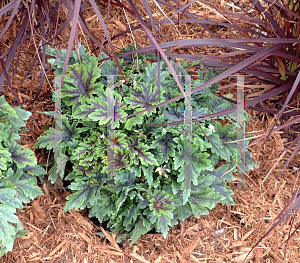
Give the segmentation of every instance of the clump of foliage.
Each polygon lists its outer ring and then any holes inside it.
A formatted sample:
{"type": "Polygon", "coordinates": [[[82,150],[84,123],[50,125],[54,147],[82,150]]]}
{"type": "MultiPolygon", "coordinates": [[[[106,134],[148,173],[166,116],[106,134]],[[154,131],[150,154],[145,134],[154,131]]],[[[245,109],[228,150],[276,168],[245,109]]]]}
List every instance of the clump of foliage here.
{"type": "Polygon", "coordinates": [[[39,176],[46,174],[44,168],[37,166],[37,162],[30,148],[22,149],[22,146],[17,143],[21,138],[19,134],[21,130],[20,128],[25,126],[24,120],[26,120],[30,117],[31,113],[18,107],[11,107],[7,102],[3,96],[0,97],[0,257],[12,250],[15,239],[24,236],[28,230],[24,230],[22,224],[16,215],[16,209],[22,209],[23,207],[22,203],[28,203],[33,199],[43,194],[43,193],[39,187],[35,185],[37,181],[34,175],[39,176]]]}
{"type": "MultiPolygon", "coordinates": [[[[192,122],[192,138],[189,159],[185,158],[185,124],[175,125],[171,123],[185,119],[185,101],[182,99],[161,107],[151,109],[151,107],[174,98],[181,94],[171,73],[165,62],[153,62],[153,56],[139,55],[137,62],[123,57],[119,62],[130,83],[122,84],[120,76],[114,78],[114,93],[111,106],[109,75],[119,74],[115,61],[105,59],[105,53],[99,58],[92,56],[79,45],[81,60],[75,52],[70,55],[74,64],[69,62],[61,93],[62,109],[62,132],[49,128],[33,147],[43,147],[49,150],[61,147],[61,155],[57,163],[57,171],[50,170],[50,179],[53,183],[59,174],[63,179],[71,181],[69,188],[73,191],[68,197],[64,210],[89,208],[89,217],[95,217],[113,231],[131,236],[132,244],[142,235],[152,230],[163,233],[165,238],[171,227],[193,215],[197,218],[208,213],[219,202],[229,205],[234,204],[232,197],[233,191],[225,184],[235,180],[232,170],[236,165],[236,124],[232,123],[223,127],[218,121],[208,120],[199,123],[192,122]],[[110,140],[112,141],[114,157],[112,161],[108,160],[110,140]],[[114,182],[110,181],[111,172],[107,168],[113,164],[114,182]],[[190,173],[186,174],[186,163],[191,165],[190,173]],[[220,160],[226,161],[216,169],[220,160]],[[108,112],[110,107],[114,110],[112,115],[108,112]],[[158,72],[160,72],[160,81],[158,86],[158,72]],[[145,111],[132,116],[128,116],[141,111],[145,111]]],[[[231,107],[231,103],[215,95],[212,91],[216,91],[219,86],[213,85],[192,95],[193,116],[197,118],[218,111],[231,107]]],[[[199,78],[191,81],[192,88],[198,86],[218,73],[208,72],[203,76],[203,69],[199,69],[199,78]]],[[[246,151],[245,167],[247,171],[255,166],[250,152],[246,151]]],[[[194,64],[183,62],[178,64],[186,76],[190,74],[189,67],[194,64]]],[[[61,72],[63,59],[57,58],[62,63],[53,65],[56,75],[61,72]]],[[[175,62],[171,61],[178,75],[182,74],[175,62]]],[[[57,51],[47,48],[48,55],[57,55],[57,51]]],[[[186,80],[184,76],[179,78],[183,86],[186,80]]],[[[56,62],[51,58],[50,63],[56,62]]]]}

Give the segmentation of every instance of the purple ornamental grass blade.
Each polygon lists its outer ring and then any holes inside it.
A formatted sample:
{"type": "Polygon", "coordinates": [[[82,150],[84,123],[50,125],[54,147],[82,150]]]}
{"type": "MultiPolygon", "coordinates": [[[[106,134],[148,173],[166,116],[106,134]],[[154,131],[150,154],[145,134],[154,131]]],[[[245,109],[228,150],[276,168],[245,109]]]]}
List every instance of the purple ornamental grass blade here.
{"type": "MultiPolygon", "coordinates": [[[[49,15],[50,11],[50,2],[48,7],[48,3],[43,0],[42,0],[43,2],[44,9],[45,13],[46,22],[48,23],[49,27],[50,28],[52,28],[52,21],[49,15]]],[[[49,30],[49,37],[51,38],[52,33],[51,30],[49,30]]]]}
{"type": "MultiPolygon", "coordinates": [[[[35,102],[35,101],[38,97],[42,89],[44,80],[46,74],[45,70],[46,66],[46,59],[45,46],[43,46],[42,49],[42,59],[40,59],[40,55],[38,52],[37,54],[39,61],[42,62],[41,78],[39,88],[36,97],[31,103],[35,102]]],[[[40,22],[40,26],[42,39],[42,45],[46,44],[45,43],[46,36],[45,27],[45,21],[43,16],[43,12],[41,6],[41,0],[38,0],[37,7],[38,5],[38,10],[40,22]]],[[[37,46],[39,45],[35,43],[36,47],[37,46]]],[[[35,41],[34,37],[33,40],[35,41]]]]}
{"type": "MultiPolygon", "coordinates": [[[[181,59],[194,61],[199,60],[201,60],[201,62],[205,67],[222,68],[229,68],[238,63],[240,63],[236,61],[232,61],[233,63],[231,64],[219,61],[219,60],[223,60],[226,61],[226,58],[214,57],[215,56],[205,55],[193,55],[173,54],[168,54],[168,56],[175,58],[179,58],[181,59]],[[202,59],[200,58],[204,57],[210,58],[208,59],[202,59]],[[217,61],[212,61],[215,60],[217,61]]],[[[279,73],[278,68],[272,67],[262,67],[258,66],[257,70],[243,69],[239,70],[243,73],[255,75],[258,75],[263,78],[259,80],[260,82],[277,83],[285,84],[287,82],[283,80],[274,76],[274,75],[268,73],[264,73],[262,70],[258,70],[261,68],[269,72],[271,72],[277,74],[279,73]]],[[[126,51],[116,57],[126,56],[125,55],[133,54],[133,52],[131,51],[126,51]]],[[[149,51],[147,52],[143,52],[148,54],[152,54],[154,53],[149,51]]],[[[289,73],[286,75],[295,75],[295,73],[289,73]]],[[[142,53],[140,49],[139,50],[138,48],[137,53],[142,53]]],[[[107,58],[100,61],[102,62],[102,61],[110,59],[111,58],[107,58]]],[[[244,57],[244,59],[246,58],[248,57],[244,57]]]]}
{"type": "Polygon", "coordinates": [[[151,8],[150,7],[147,0],[142,0],[145,8],[149,17],[153,32],[154,32],[154,36],[156,39],[156,33],[154,21],[151,8]]]}
{"type": "Polygon", "coordinates": [[[128,82],[125,77],[123,73],[118,60],[112,44],[112,42],[109,35],[108,31],[101,14],[94,0],[90,0],[90,2],[100,22],[106,38],[107,38],[109,45],[111,49],[112,54],[115,61],[122,76],[125,81],[128,82]]]}
{"type": "MultiPolygon", "coordinates": [[[[156,30],[156,24],[153,18],[152,13],[152,12],[149,5],[147,0],[143,0],[144,5],[146,9],[148,15],[150,19],[150,24],[151,22],[152,29],[154,33],[155,38],[157,41],[156,34],[158,31],[165,40],[165,35],[161,32],[160,28],[157,28],[156,30]]],[[[138,12],[138,16],[140,17],[141,20],[141,14],[139,14],[137,9],[135,8],[134,8],[136,12],[136,15],[138,12]]],[[[151,43],[151,37],[148,36],[148,37],[151,43]]],[[[156,51],[157,52],[156,55],[158,58],[158,53],[160,52],[156,51]]],[[[169,39],[169,37],[167,34],[167,38],[169,39]]]]}
{"type": "MultiPolygon", "coordinates": [[[[2,16],[7,13],[12,9],[17,6],[18,7],[16,4],[19,0],[15,0],[11,1],[3,7],[0,10],[0,16],[2,16]]],[[[13,14],[12,12],[11,16],[13,14]]]]}
{"type": "MultiPolygon", "coordinates": [[[[10,15],[9,20],[7,22],[0,35],[0,41],[7,31],[7,30],[11,24],[19,8],[21,1],[22,0],[17,0],[12,2],[15,2],[13,6],[13,10],[11,14],[10,15]]],[[[5,8],[4,6],[0,11],[0,16],[2,16],[1,14],[1,10],[5,8]]]]}
{"type": "MultiPolygon", "coordinates": [[[[277,44],[273,46],[266,48],[263,50],[252,56],[244,61],[243,61],[229,69],[210,80],[192,90],[192,94],[197,92],[218,82],[224,78],[239,71],[241,69],[248,66],[262,57],[278,49],[282,44],[277,44]]],[[[120,119],[121,120],[134,116],[137,114],[142,113],[148,110],[151,110],[181,99],[185,96],[181,95],[162,103],[155,106],[149,107],[148,109],[137,112],[120,119]]],[[[237,107],[233,107],[226,110],[219,112],[218,116],[222,116],[223,115],[234,112],[234,109],[237,107]]],[[[179,125],[180,122],[175,123],[179,125]]],[[[180,84],[181,90],[182,88],[180,84]]],[[[176,72],[175,75],[176,77],[176,72]]],[[[206,115],[209,116],[211,115],[206,115]]]]}
{"type": "MultiPolygon", "coordinates": [[[[298,143],[291,155],[286,163],[284,167],[278,176],[277,179],[279,179],[282,175],[288,165],[293,158],[298,152],[298,150],[300,147],[300,143],[298,143]]],[[[300,135],[298,135],[294,141],[291,143],[297,143],[295,142],[299,141],[300,137],[300,135]]]]}
{"type": "Polygon", "coordinates": [[[255,0],[250,0],[261,13],[262,14],[267,18],[273,27],[275,30],[276,28],[276,33],[278,34],[280,38],[286,38],[285,34],[284,32],[274,20],[267,10],[261,5],[259,1],[255,0]]]}
{"type": "MultiPolygon", "coordinates": [[[[270,91],[258,97],[248,101],[245,104],[245,109],[251,108],[255,110],[258,109],[259,111],[259,108],[252,108],[251,105],[254,105],[258,103],[266,100],[270,98],[286,91],[289,90],[292,85],[291,83],[287,83],[287,84],[283,86],[270,91]]],[[[211,114],[207,115],[201,117],[201,119],[206,118],[213,118],[218,117],[232,113],[236,111],[236,106],[234,106],[216,113],[211,114]]],[[[163,126],[172,125],[183,124],[183,121],[179,121],[177,122],[162,124],[146,124],[149,126],[163,126]]],[[[298,115],[297,111],[296,113],[290,112],[290,113],[286,113],[286,115],[293,116],[298,115]]],[[[295,120],[287,122],[290,124],[296,122],[295,120]]],[[[170,101],[167,101],[159,105],[167,104],[170,101]]],[[[283,124],[280,129],[285,128],[284,124],[283,124]]],[[[175,98],[171,99],[172,103],[175,98]]],[[[259,138],[255,142],[261,139],[263,138],[259,138]]],[[[273,131],[277,131],[278,129],[277,128],[273,131]]],[[[260,109],[261,112],[264,109],[260,109]]],[[[264,137],[266,136],[265,134],[264,137]]]]}
{"type": "Polygon", "coordinates": [[[269,0],[264,0],[267,2],[273,5],[278,6],[280,10],[283,10],[290,14],[290,16],[298,19],[299,20],[300,20],[300,16],[296,13],[291,10],[287,7],[283,5],[277,1],[269,0]]]}
{"type": "MultiPolygon", "coordinates": [[[[253,62],[257,62],[258,60],[268,56],[272,55],[274,50],[278,49],[281,45],[289,43],[291,44],[298,43],[300,44],[300,40],[292,39],[265,38],[259,39],[246,39],[248,40],[242,39],[189,39],[172,41],[165,43],[159,44],[160,48],[183,47],[198,47],[203,46],[214,45],[220,47],[244,49],[246,52],[250,49],[254,50],[259,52],[247,59],[253,60],[252,62],[246,65],[247,66],[253,62]],[[258,47],[242,44],[246,42],[251,43],[258,43],[262,42],[275,43],[279,44],[278,46],[266,47],[258,47]],[[262,56],[259,54],[261,53],[265,54],[262,56]],[[256,57],[259,56],[259,58],[256,57]]],[[[147,47],[136,49],[138,50],[130,51],[126,52],[127,55],[135,53],[143,53],[147,51],[151,51],[157,47],[153,45],[147,47]]],[[[246,58],[245,61],[241,62],[237,65],[241,65],[240,63],[247,63],[246,58]]],[[[243,69],[245,67],[239,67],[239,70],[243,69]]],[[[125,55],[125,52],[121,55],[120,56],[125,55]]]]}
{"type": "Polygon", "coordinates": [[[299,72],[297,77],[290,92],[289,93],[288,97],[287,97],[283,106],[281,110],[280,111],[279,115],[278,115],[276,120],[273,125],[273,126],[268,135],[263,145],[264,145],[267,139],[268,139],[274,128],[278,122],[279,120],[282,115],[282,114],[289,102],[295,92],[296,88],[297,88],[300,81],[300,72],[299,72]]]}
{"type": "MultiPolygon", "coordinates": [[[[256,107],[250,106],[247,105],[247,109],[250,109],[256,111],[260,111],[269,113],[274,114],[278,114],[279,112],[280,111],[263,108],[256,107]]],[[[217,92],[212,91],[212,93],[221,98],[228,101],[236,104],[237,102],[234,100],[228,98],[216,93],[217,92]]],[[[300,115],[300,111],[293,111],[291,112],[283,112],[283,115],[290,116],[296,116],[300,115]]]]}
{"type": "Polygon", "coordinates": [[[291,211],[300,207],[300,197],[299,192],[300,194],[300,187],[288,203],[282,210],[274,220],[275,223],[273,225],[267,232],[267,233],[263,235],[264,236],[257,241],[257,242],[251,249],[247,255],[243,262],[246,262],[246,260],[250,254],[259,243],[267,236],[268,236],[271,231],[282,222],[283,219],[287,217],[287,216],[291,211]],[[291,206],[291,203],[295,200],[295,201],[291,206]],[[289,205],[291,207],[288,209],[289,205]],[[295,199],[296,198],[296,201],[295,199]]]}
{"type": "Polygon", "coordinates": [[[79,22],[83,30],[89,37],[91,41],[91,43],[93,47],[93,52],[95,52],[96,48],[94,45],[94,43],[100,48],[100,52],[101,54],[101,50],[102,51],[108,55],[109,53],[104,47],[103,49],[103,44],[100,44],[98,40],[95,38],[90,29],[81,11],[80,13],[79,22]]]}
{"type": "MultiPolygon", "coordinates": [[[[268,177],[276,166],[277,164],[284,156],[296,143],[300,138],[300,135],[299,135],[295,138],[297,139],[294,139],[292,143],[290,143],[288,147],[284,150],[280,156],[271,168],[268,173],[265,177],[262,182],[263,185],[264,183],[264,182],[268,177]]],[[[288,161],[288,163],[291,159],[291,156],[288,161]]],[[[280,178],[280,174],[277,178],[278,179],[280,178]]],[[[283,169],[282,171],[284,171],[283,169]]]]}
{"type": "Polygon", "coordinates": [[[6,72],[3,58],[1,56],[1,48],[0,51],[0,63],[2,67],[4,70],[2,72],[4,75],[10,89],[12,93],[18,102],[20,106],[22,106],[21,102],[19,100],[18,96],[17,96],[12,88],[11,84],[8,77],[7,72],[6,72]]]}
{"type": "MultiPolygon", "coordinates": [[[[237,25],[226,23],[222,23],[208,20],[192,19],[182,19],[179,21],[187,23],[197,23],[203,26],[206,24],[210,25],[214,25],[218,26],[227,27],[239,30],[242,30],[249,33],[265,38],[268,36],[265,36],[265,35],[250,29],[237,26],[237,25]]],[[[110,39],[113,40],[118,37],[130,32],[130,28],[126,30],[117,34],[110,39]]],[[[154,21],[154,25],[159,24],[171,23],[170,20],[160,20],[158,21],[154,21]]],[[[137,25],[137,26],[131,28],[132,30],[133,31],[141,28],[142,27],[141,25],[137,25]]],[[[171,18],[171,20],[174,24],[177,20],[173,20],[171,18]]],[[[149,23],[144,24],[147,26],[152,25],[149,23]]],[[[214,39],[207,39],[212,41],[214,39]]],[[[105,44],[108,42],[106,41],[103,43],[105,44]]],[[[216,37],[214,34],[213,36],[216,38],[216,37]]]]}
{"type": "MultiPolygon", "coordinates": [[[[81,0],[75,0],[74,3],[74,8],[72,14],[73,18],[72,19],[72,26],[68,44],[67,54],[66,55],[66,59],[63,70],[61,84],[62,85],[67,68],[70,56],[72,49],[75,36],[77,32],[77,26],[79,14],[81,0]]],[[[69,8],[68,13],[71,12],[71,8],[69,8]]]]}
{"type": "MultiPolygon", "coordinates": [[[[142,18],[134,4],[131,0],[128,0],[129,4],[131,5],[132,9],[134,12],[138,21],[139,21],[143,28],[144,28],[144,20],[143,22],[142,18]]],[[[153,41],[153,37],[155,40],[155,38],[148,29],[148,31],[145,30],[146,33],[148,37],[148,39],[153,46],[156,44],[153,41]]],[[[155,28],[153,28],[154,33],[155,32],[155,28]]],[[[150,14],[149,15],[150,17],[150,14]]]]}
{"type": "MultiPolygon", "coordinates": [[[[273,132],[275,132],[287,127],[297,122],[300,122],[300,116],[283,124],[274,129],[273,132]]],[[[247,146],[250,146],[254,144],[260,140],[264,138],[268,135],[268,132],[267,132],[259,138],[254,141],[247,146]]]]}
{"type": "Polygon", "coordinates": [[[289,236],[287,240],[286,241],[287,243],[285,249],[285,253],[284,253],[286,257],[286,254],[288,245],[288,243],[290,239],[296,232],[300,227],[300,223],[293,232],[294,233],[291,233],[292,227],[294,223],[294,222],[299,210],[299,208],[298,206],[294,214],[293,221],[292,221],[289,233],[289,236]]]}
{"type": "MultiPolygon", "coordinates": [[[[2,66],[2,71],[0,77],[0,93],[1,93],[3,85],[4,79],[6,78],[5,76],[6,72],[9,68],[14,58],[17,48],[20,44],[24,35],[26,29],[29,23],[29,15],[27,12],[20,27],[19,28],[17,35],[11,48],[6,52],[2,55],[0,55],[0,59],[3,60],[3,57],[5,57],[7,53],[7,58],[5,63],[5,67],[2,66]]],[[[17,98],[16,98],[17,100],[19,99],[17,98]]]]}
{"type": "MultiPolygon", "coordinates": [[[[66,21],[56,30],[54,35],[50,40],[46,41],[45,45],[49,45],[52,44],[53,40],[59,36],[57,35],[63,34],[61,33],[65,30],[72,19],[72,16],[68,13],[66,21]]],[[[66,35],[66,32],[64,32],[64,35],[66,35]]]]}
{"type": "MultiPolygon", "coordinates": [[[[22,86],[27,77],[28,75],[29,77],[29,73],[37,61],[38,60],[38,56],[35,56],[35,57],[28,69],[18,89],[18,92],[16,93],[19,93],[20,89],[22,86]]],[[[38,55],[41,56],[41,54],[38,55]]]]}
{"type": "MultiPolygon", "coordinates": [[[[170,6],[168,6],[175,10],[177,11],[170,17],[169,18],[174,24],[176,21],[177,20],[172,20],[173,17],[177,14],[183,10],[186,16],[188,16],[193,18],[195,19],[180,19],[179,21],[182,22],[187,22],[183,20],[195,20],[195,22],[197,21],[204,29],[210,33],[213,38],[217,38],[217,36],[203,23],[199,21],[199,23],[197,18],[196,20],[195,17],[195,15],[187,11],[184,11],[187,7],[194,3],[198,1],[199,0],[193,0],[192,2],[188,3],[184,6],[179,9],[174,8],[176,7],[170,6]]],[[[161,23],[160,27],[157,29],[160,30],[166,23],[170,23],[170,21],[168,20],[163,20],[159,21],[155,21],[161,23]]],[[[165,3],[162,3],[162,5],[165,5],[165,3]]],[[[178,19],[177,21],[178,22],[178,19]]]]}
{"type": "MultiPolygon", "coordinates": [[[[178,12],[183,8],[185,10],[183,11],[186,16],[194,18],[196,17],[196,15],[191,13],[187,10],[185,9],[188,7],[189,3],[186,4],[186,5],[179,9],[179,7],[182,5],[178,2],[177,1],[178,10],[177,10],[172,6],[171,5],[172,9],[176,10],[176,12],[178,12]]],[[[201,23],[199,23],[212,37],[213,38],[217,38],[217,37],[205,24],[201,23]]],[[[178,17],[178,24],[179,22],[180,21],[182,22],[182,18],[181,21],[179,18],[179,14],[178,17]]],[[[191,3],[195,2],[197,1],[194,1],[191,3]]],[[[176,4],[176,1],[172,1],[175,2],[176,4]]]]}
{"type": "MultiPolygon", "coordinates": [[[[177,75],[173,67],[169,61],[163,50],[161,48],[147,27],[145,26],[143,21],[138,19],[141,24],[143,27],[148,36],[150,36],[157,49],[158,49],[160,53],[166,62],[174,77],[176,82],[180,89],[183,95],[182,95],[186,100],[190,107],[192,107],[190,104],[190,103],[186,97],[184,90],[181,85],[177,75]]],[[[151,109],[153,107],[151,107],[146,110],[146,111],[151,109]]],[[[129,0],[127,0],[131,2],[133,1],[129,0]]],[[[157,106],[154,107],[157,108],[157,106]]],[[[142,112],[141,110],[140,114],[142,112]]]]}
{"type": "Polygon", "coordinates": [[[294,61],[298,63],[300,63],[300,59],[298,57],[281,52],[277,52],[279,53],[276,53],[279,57],[288,59],[292,61],[294,61]]]}

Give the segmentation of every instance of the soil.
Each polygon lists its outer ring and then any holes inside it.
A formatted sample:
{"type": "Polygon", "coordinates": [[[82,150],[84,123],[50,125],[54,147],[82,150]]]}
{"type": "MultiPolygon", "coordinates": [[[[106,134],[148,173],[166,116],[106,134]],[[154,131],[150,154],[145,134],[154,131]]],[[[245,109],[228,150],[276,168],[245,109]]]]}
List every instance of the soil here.
{"type": "MultiPolygon", "coordinates": [[[[22,238],[16,239],[13,251],[6,254],[0,259],[0,263],[31,262],[81,262],[85,263],[96,262],[152,262],[156,263],[173,262],[242,262],[250,250],[269,228],[276,217],[291,198],[299,186],[300,164],[300,152],[298,152],[285,171],[280,179],[276,179],[292,152],[294,147],[280,160],[268,177],[267,175],[282,153],[299,132],[300,128],[295,126],[275,133],[264,143],[264,139],[249,147],[255,161],[260,163],[259,167],[246,173],[246,185],[250,189],[235,189],[233,198],[236,206],[223,206],[219,204],[207,215],[197,219],[192,217],[172,228],[165,240],[161,234],[149,233],[145,235],[131,248],[128,240],[117,244],[115,240],[116,236],[108,233],[104,226],[87,217],[87,210],[63,212],[66,196],[71,194],[64,190],[47,189],[46,184],[41,185],[44,195],[25,205],[17,214],[24,226],[29,232],[22,238]],[[94,233],[103,233],[107,238],[105,239],[94,233]]],[[[33,38],[24,42],[16,74],[13,80],[13,87],[20,100],[32,114],[32,118],[27,121],[26,127],[30,130],[23,133],[22,147],[31,148],[45,129],[45,125],[52,125],[53,119],[37,112],[53,110],[52,93],[53,89],[51,75],[44,83],[36,101],[31,104],[27,103],[36,97],[39,85],[40,67],[38,62],[19,90],[22,79],[35,54],[33,38]]],[[[285,241],[290,230],[292,216],[286,224],[282,223],[266,238],[258,246],[250,255],[247,262],[257,263],[264,262],[284,262],[285,241]]],[[[247,110],[250,120],[246,125],[246,133],[258,136],[267,132],[273,125],[277,117],[268,114],[247,110]]],[[[112,7],[108,28],[111,37],[127,28],[127,22],[122,9],[112,7]]],[[[290,239],[285,262],[299,262],[300,239],[297,230],[295,235],[290,239]]],[[[188,24],[179,28],[183,38],[206,38],[210,36],[200,27],[193,24],[188,24]]],[[[96,18],[92,8],[88,7],[83,13],[97,39],[103,39],[104,34],[96,18]]],[[[3,51],[13,43],[19,23],[17,19],[0,44],[3,51]]],[[[113,41],[114,47],[118,50],[133,42],[129,33],[113,41]]],[[[134,33],[135,40],[139,48],[148,45],[147,36],[140,30],[134,33]]],[[[204,16],[222,19],[205,7],[198,5],[193,5],[194,11],[204,16]]],[[[176,40],[180,37],[172,25],[166,25],[163,30],[163,34],[168,34],[169,41],[176,40]]],[[[205,52],[207,54],[214,54],[223,50],[210,47],[198,49],[181,50],[185,53],[205,52]]],[[[212,27],[210,29],[224,37],[238,37],[238,32],[233,31],[227,32],[224,28],[212,27]]],[[[38,163],[45,162],[50,158],[44,150],[33,149],[38,163]]],[[[5,82],[1,95],[5,94],[10,105],[17,105],[14,97],[5,82]]],[[[236,93],[229,81],[221,83],[220,94],[236,93]]],[[[79,29],[79,41],[85,45],[90,46],[86,38],[79,29]]],[[[106,22],[107,16],[107,4],[98,4],[103,10],[102,14],[106,22]]],[[[295,230],[300,217],[296,214],[291,231],[295,230]]],[[[140,10],[146,14],[141,3],[134,1],[140,10]]],[[[252,95],[256,91],[254,84],[251,88],[252,95]]],[[[157,15],[161,18],[161,12],[156,8],[157,15]]],[[[40,38],[36,33],[37,44],[40,38]]],[[[133,21],[132,17],[128,16],[129,21],[133,21]]],[[[280,123],[287,122],[283,118],[280,123]]],[[[170,11],[165,8],[166,14],[170,11]]],[[[62,20],[66,18],[62,15],[62,20]]],[[[59,37],[59,42],[63,39],[59,37]]]]}

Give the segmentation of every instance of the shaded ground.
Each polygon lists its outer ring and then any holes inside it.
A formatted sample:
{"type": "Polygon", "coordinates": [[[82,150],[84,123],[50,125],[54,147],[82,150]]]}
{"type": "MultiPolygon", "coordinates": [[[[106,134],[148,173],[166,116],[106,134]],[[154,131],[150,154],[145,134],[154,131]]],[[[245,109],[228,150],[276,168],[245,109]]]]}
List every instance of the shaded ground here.
{"type": "MultiPolygon", "coordinates": [[[[1,263],[20,262],[106,262],[163,262],[240,262],[270,226],[273,220],[290,199],[299,185],[300,168],[300,155],[299,151],[280,180],[276,179],[292,151],[287,154],[278,164],[262,185],[262,182],[282,152],[300,129],[295,126],[272,135],[263,147],[264,139],[250,148],[253,154],[254,160],[260,163],[260,167],[246,174],[246,186],[255,188],[251,190],[236,190],[233,198],[237,205],[228,207],[217,205],[208,216],[203,216],[199,219],[191,218],[171,229],[166,240],[159,234],[148,234],[142,237],[134,246],[130,247],[128,241],[117,244],[113,236],[109,236],[101,226],[87,218],[87,211],[76,211],[62,212],[68,193],[67,191],[47,189],[44,184],[42,188],[45,194],[25,206],[23,210],[18,210],[18,215],[23,224],[25,229],[31,230],[22,238],[16,240],[14,250],[0,259],[1,263]],[[108,241],[93,233],[102,232],[108,236],[108,241]],[[224,234],[219,237],[212,236],[216,230],[224,234]]],[[[45,82],[38,100],[26,108],[32,112],[33,119],[28,120],[26,127],[31,131],[23,133],[24,139],[22,143],[23,147],[31,149],[37,138],[43,131],[43,125],[52,125],[52,119],[36,112],[53,110],[52,93],[50,83],[45,82]]],[[[250,262],[283,262],[285,243],[290,226],[282,224],[282,228],[278,228],[256,248],[249,258],[250,262]]],[[[271,115],[248,111],[251,120],[246,125],[246,132],[255,135],[260,135],[264,133],[273,125],[275,118],[271,115]]],[[[16,92],[28,65],[35,53],[35,48],[31,39],[24,44],[20,59],[21,63],[13,82],[13,86],[16,92]]],[[[40,69],[38,65],[32,75],[24,82],[20,91],[19,99],[23,104],[35,97],[39,86],[38,80],[40,69]]],[[[123,11],[113,8],[109,28],[111,36],[126,29],[126,21],[123,11]]],[[[209,37],[201,28],[194,25],[189,25],[179,28],[183,38],[204,38],[209,37]]],[[[299,235],[295,234],[289,244],[287,262],[298,262],[300,243],[299,235]]],[[[99,28],[92,11],[88,9],[84,12],[94,33],[98,38],[103,39],[103,32],[99,28]]],[[[4,49],[10,46],[16,34],[19,22],[15,20],[15,25],[0,47],[4,49]]],[[[119,50],[132,42],[131,34],[127,34],[122,38],[112,42],[119,50]]],[[[141,47],[148,43],[147,38],[138,32],[134,34],[137,45],[141,47]]],[[[172,26],[165,26],[165,33],[169,35],[169,40],[180,38],[172,26]]],[[[34,150],[38,163],[46,161],[48,157],[44,150],[34,150]]],[[[224,28],[210,28],[224,36],[236,37],[237,32],[224,32],[224,28]]],[[[184,50],[188,53],[203,52],[209,53],[222,52],[222,49],[204,49],[198,50],[184,50]]],[[[200,6],[195,12],[215,17],[216,14],[200,6]]],[[[229,89],[224,86],[230,83],[223,82],[224,88],[220,88],[221,94],[230,92],[234,93],[235,87],[229,89]]],[[[11,105],[15,105],[13,94],[9,90],[5,97],[11,105]]],[[[259,91],[255,86],[246,89],[251,96],[259,91]]],[[[86,40],[79,34],[79,40],[87,46],[86,40]]],[[[299,215],[294,222],[297,227],[299,220],[299,215]]]]}

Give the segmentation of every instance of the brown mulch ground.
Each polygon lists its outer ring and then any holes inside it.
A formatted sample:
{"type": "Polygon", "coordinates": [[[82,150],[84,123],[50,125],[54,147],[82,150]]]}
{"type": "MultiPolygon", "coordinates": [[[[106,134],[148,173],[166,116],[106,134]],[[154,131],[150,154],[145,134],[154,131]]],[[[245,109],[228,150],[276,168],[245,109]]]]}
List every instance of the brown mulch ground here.
{"type": "MultiPolygon", "coordinates": [[[[287,203],[299,186],[300,169],[293,169],[300,167],[300,153],[297,154],[280,180],[276,179],[290,155],[291,151],[280,161],[263,184],[262,182],[283,151],[298,131],[291,128],[273,134],[263,146],[264,139],[250,147],[254,160],[260,163],[260,167],[247,173],[246,180],[246,186],[255,188],[250,190],[235,190],[234,200],[237,205],[229,207],[218,205],[207,216],[203,216],[199,219],[190,218],[171,229],[166,240],[159,234],[146,234],[131,248],[128,241],[117,244],[113,236],[111,236],[99,225],[89,219],[86,211],[71,211],[63,213],[64,204],[69,193],[63,190],[48,189],[43,185],[44,195],[24,206],[23,210],[18,210],[18,216],[22,222],[25,229],[31,230],[22,238],[16,240],[14,250],[0,259],[0,263],[23,262],[81,262],[85,263],[96,262],[152,262],[156,263],[173,262],[241,262],[253,246],[271,226],[273,220],[287,203]],[[94,232],[101,232],[107,235],[109,239],[103,239],[94,232]],[[219,238],[215,236],[217,229],[220,234],[219,238]]],[[[37,100],[26,108],[32,112],[32,117],[25,126],[31,130],[23,133],[23,148],[31,148],[40,134],[44,131],[43,126],[52,124],[52,119],[36,112],[53,110],[51,79],[46,81],[37,100]]],[[[283,262],[285,243],[289,230],[289,225],[282,224],[264,240],[263,240],[250,256],[248,262],[256,263],[265,262],[283,262]]],[[[247,111],[252,121],[246,122],[246,132],[258,136],[267,132],[274,123],[275,117],[270,115],[251,111],[247,111]]],[[[35,48],[31,38],[23,46],[17,73],[13,81],[13,86],[16,93],[30,62],[35,54],[35,48]]],[[[36,68],[23,84],[19,92],[19,99],[24,104],[36,96],[39,84],[39,73],[40,69],[37,63],[36,68]]],[[[123,11],[118,8],[113,7],[108,28],[111,36],[120,32],[126,28],[127,23],[123,11]]],[[[300,237],[297,233],[290,240],[286,262],[299,262],[300,237]]],[[[205,38],[209,37],[200,26],[189,25],[180,27],[183,38],[205,38]]],[[[103,32],[95,18],[91,8],[87,8],[84,13],[94,34],[99,39],[103,39],[103,32]]],[[[1,45],[4,50],[11,45],[18,27],[17,19],[1,45]]],[[[130,33],[112,42],[117,50],[126,46],[133,41],[130,33]]],[[[194,12],[211,17],[222,18],[202,5],[193,5],[194,12]]],[[[147,38],[141,30],[133,34],[137,45],[141,47],[149,44],[147,38]]],[[[173,25],[164,27],[163,33],[168,34],[170,40],[180,39],[173,25]]],[[[211,29],[225,37],[239,35],[235,32],[212,27],[211,29]]],[[[184,52],[205,52],[209,54],[223,51],[212,47],[199,50],[184,50],[184,52]]],[[[39,163],[47,160],[47,154],[42,150],[34,150],[39,163]]],[[[10,104],[16,105],[11,91],[5,92],[8,87],[4,85],[3,93],[10,104]]],[[[221,93],[234,92],[234,88],[228,89],[227,83],[223,83],[224,89],[220,88],[221,93]]],[[[79,32],[79,41],[88,46],[86,39],[79,32]]],[[[257,91],[255,87],[251,87],[252,91],[251,96],[257,91]]],[[[296,227],[299,221],[299,215],[295,220],[296,227]]],[[[156,8],[157,16],[161,16],[160,11],[156,8]]],[[[105,10],[103,6],[103,14],[106,20],[105,10]]],[[[164,9],[167,15],[171,11],[164,9]]],[[[141,4],[136,3],[138,7],[142,8],[141,4]]],[[[133,20],[129,15],[129,21],[133,20]]]]}

